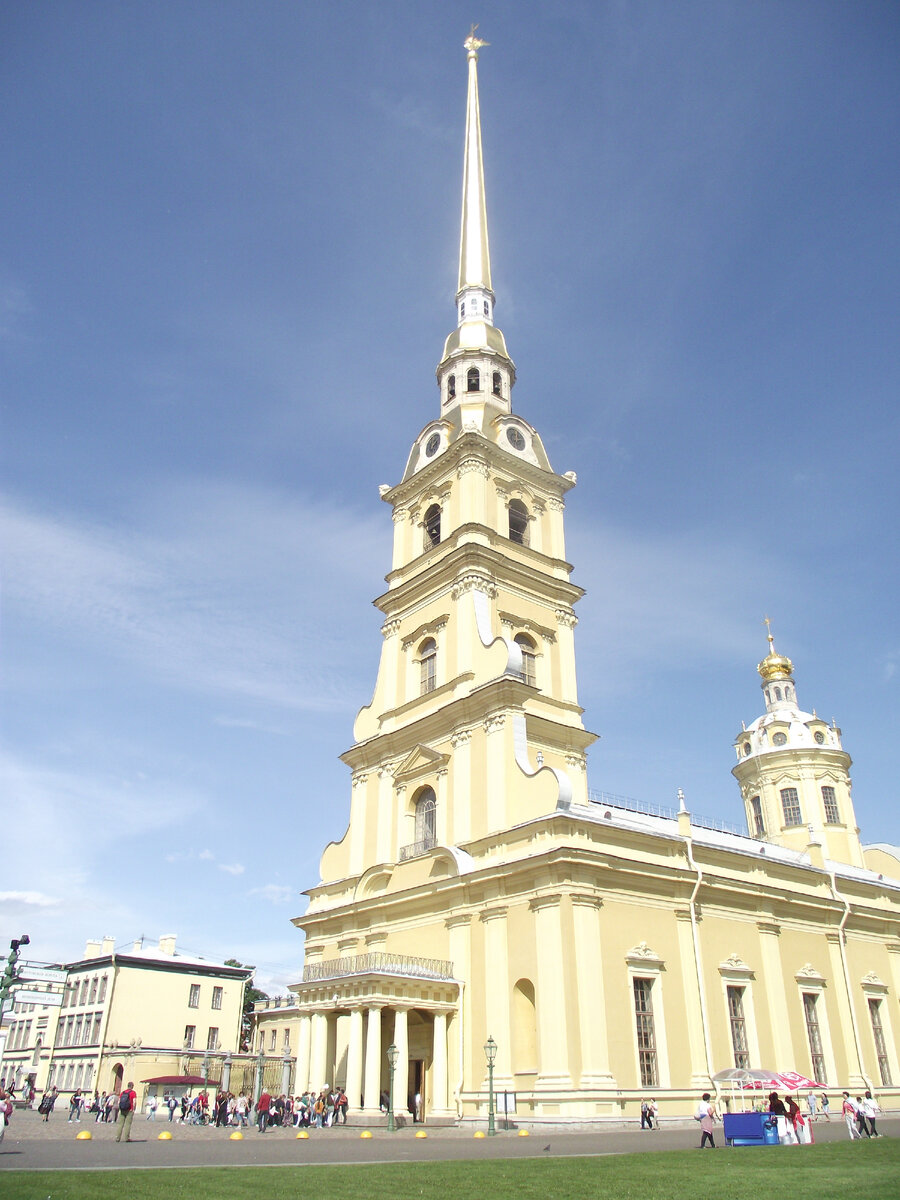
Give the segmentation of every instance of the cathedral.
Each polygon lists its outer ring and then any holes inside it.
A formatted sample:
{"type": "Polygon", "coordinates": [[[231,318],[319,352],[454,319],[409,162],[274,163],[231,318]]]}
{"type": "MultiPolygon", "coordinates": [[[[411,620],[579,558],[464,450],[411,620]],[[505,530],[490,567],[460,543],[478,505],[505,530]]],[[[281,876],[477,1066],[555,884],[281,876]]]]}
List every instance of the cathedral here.
{"type": "Polygon", "coordinates": [[[480,42],[473,32],[466,42],[468,73],[459,270],[454,323],[437,366],[438,395],[431,419],[414,439],[400,482],[380,489],[393,518],[393,548],[386,590],[375,602],[385,621],[374,698],[356,717],[353,746],[342,756],[352,775],[349,822],[343,839],[325,847],[306,913],[293,921],[305,934],[305,960],[290,1002],[262,1005],[256,1015],[258,1047],[294,1060],[293,1091],[340,1085],[362,1119],[378,1120],[389,1088],[398,1113],[412,1106],[425,1121],[484,1119],[489,1107],[489,1068],[498,1109],[519,1121],[590,1121],[635,1116],[643,1096],[654,1096],[665,1115],[687,1114],[718,1073],[732,1066],[798,1072],[832,1089],[872,1087],[885,1107],[897,1104],[900,1079],[900,851],[861,845],[840,730],[799,707],[792,662],[770,643],[759,669],[765,711],[736,735],[734,773],[745,804],[746,833],[678,811],[649,810],[589,792],[585,756],[595,737],[583,724],[576,683],[575,607],[582,594],[565,556],[565,506],[576,475],[554,471],[538,431],[513,409],[516,369],[495,319],[483,169],[477,71],[480,42]]]}

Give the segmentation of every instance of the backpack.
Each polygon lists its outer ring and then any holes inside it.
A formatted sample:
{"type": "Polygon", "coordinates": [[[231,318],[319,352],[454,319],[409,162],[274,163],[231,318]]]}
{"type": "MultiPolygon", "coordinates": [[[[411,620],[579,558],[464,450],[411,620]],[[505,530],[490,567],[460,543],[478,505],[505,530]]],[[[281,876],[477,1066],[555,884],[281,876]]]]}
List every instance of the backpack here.
{"type": "Polygon", "coordinates": [[[119,1099],[119,1111],[123,1113],[131,1111],[132,1103],[130,1092],[126,1090],[121,1093],[119,1099]]]}

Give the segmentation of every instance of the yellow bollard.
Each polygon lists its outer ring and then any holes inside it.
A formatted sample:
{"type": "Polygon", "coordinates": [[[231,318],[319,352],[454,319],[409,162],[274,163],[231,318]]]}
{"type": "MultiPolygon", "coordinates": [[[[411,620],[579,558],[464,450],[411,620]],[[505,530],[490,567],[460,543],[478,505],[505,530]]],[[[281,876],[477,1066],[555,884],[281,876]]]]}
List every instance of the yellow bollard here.
{"type": "Polygon", "coordinates": [[[243,1134],[240,1130],[236,1130],[229,1135],[229,1140],[243,1140],[243,1134]]]}
{"type": "Polygon", "coordinates": [[[526,1137],[530,1136],[529,1130],[523,1128],[518,1131],[518,1137],[526,1137]]]}
{"type": "Polygon", "coordinates": [[[424,1130],[420,1130],[416,1132],[415,1137],[418,1139],[422,1139],[427,1138],[427,1134],[424,1130]]]}
{"type": "Polygon", "coordinates": [[[296,1139],[309,1139],[309,1133],[305,1129],[299,1131],[296,1136],[296,1139]]]}
{"type": "Polygon", "coordinates": [[[92,1133],[88,1130],[81,1130],[76,1136],[76,1140],[92,1140],[92,1133]]]}
{"type": "Polygon", "coordinates": [[[172,1133],[168,1131],[163,1131],[159,1133],[157,1140],[165,1141],[172,1140],[172,1133]]]}
{"type": "Polygon", "coordinates": [[[370,1130],[365,1130],[360,1133],[360,1139],[371,1139],[373,1135],[370,1130]]]}
{"type": "Polygon", "coordinates": [[[478,1139],[482,1139],[486,1137],[484,1131],[479,1130],[474,1133],[474,1138],[478,1139]]]}

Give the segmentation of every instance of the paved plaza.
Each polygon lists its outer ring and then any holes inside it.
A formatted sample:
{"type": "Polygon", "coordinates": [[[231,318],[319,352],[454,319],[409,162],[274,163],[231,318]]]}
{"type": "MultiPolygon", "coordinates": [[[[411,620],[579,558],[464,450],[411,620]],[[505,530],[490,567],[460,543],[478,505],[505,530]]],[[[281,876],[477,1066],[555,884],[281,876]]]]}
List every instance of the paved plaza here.
{"type": "MultiPolygon", "coordinates": [[[[216,1166],[265,1166],[340,1165],[380,1162],[417,1162],[482,1158],[516,1158],[637,1153],[691,1148],[699,1144],[699,1127],[693,1120],[677,1121],[657,1131],[642,1131],[635,1125],[618,1124],[597,1128],[546,1127],[531,1130],[526,1138],[514,1130],[500,1132],[493,1138],[475,1139],[475,1128],[407,1127],[392,1134],[383,1129],[373,1129],[371,1139],[362,1138],[360,1126],[310,1131],[309,1139],[297,1139],[296,1130],[273,1128],[261,1136],[254,1126],[244,1130],[243,1141],[230,1140],[231,1129],[182,1125],[161,1120],[135,1119],[130,1143],[115,1143],[115,1124],[96,1124],[92,1119],[70,1124],[63,1114],[54,1113],[46,1125],[36,1112],[17,1110],[0,1146],[0,1169],[101,1169],[216,1166]],[[76,1140],[81,1130],[91,1131],[92,1140],[76,1140]],[[162,1131],[173,1133],[171,1142],[157,1138],[162,1131]],[[420,1129],[428,1135],[424,1138],[415,1137],[420,1129]]],[[[816,1121],[814,1131],[817,1142],[847,1140],[845,1122],[832,1118],[831,1122],[816,1121]]],[[[878,1127],[888,1136],[900,1136],[899,1115],[880,1118],[878,1127]]],[[[720,1124],[716,1130],[716,1143],[725,1148],[720,1124]]],[[[866,1140],[856,1143],[861,1154],[866,1153],[866,1140]]]]}

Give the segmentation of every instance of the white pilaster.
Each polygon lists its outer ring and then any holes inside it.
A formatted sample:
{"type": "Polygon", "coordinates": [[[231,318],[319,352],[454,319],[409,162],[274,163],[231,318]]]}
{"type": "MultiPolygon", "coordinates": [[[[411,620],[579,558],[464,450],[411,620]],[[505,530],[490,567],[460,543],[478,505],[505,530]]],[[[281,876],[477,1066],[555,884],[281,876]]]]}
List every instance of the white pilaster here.
{"type": "Polygon", "coordinates": [[[345,1088],[350,1108],[355,1110],[361,1106],[363,1059],[363,1013],[361,1008],[353,1008],[350,1013],[346,1076],[345,1088]]]}
{"type": "Polygon", "coordinates": [[[617,1086],[610,1070],[609,1045],[603,972],[600,919],[601,899],[590,894],[573,894],[571,898],[573,915],[577,998],[581,1053],[580,1089],[608,1088],[617,1086]]]}
{"type": "Polygon", "coordinates": [[[563,945],[561,896],[553,895],[537,897],[530,902],[530,907],[535,916],[535,937],[537,949],[537,991],[536,1000],[539,1040],[539,1060],[535,1091],[554,1091],[573,1088],[568,1056],[568,1030],[563,945]]]}
{"type": "Polygon", "coordinates": [[[364,1112],[377,1114],[380,1110],[380,1099],[382,1063],[381,1006],[370,1006],[367,1011],[364,1087],[364,1112]]]}
{"type": "MultiPolygon", "coordinates": [[[[513,1090],[511,1058],[510,983],[509,978],[507,909],[503,907],[482,911],[481,918],[484,928],[484,963],[485,1025],[483,1042],[489,1036],[493,1037],[498,1047],[494,1072],[494,1090],[513,1090]]],[[[480,1064],[472,1079],[487,1077],[483,1056],[479,1055],[480,1064]]],[[[468,1039],[471,1043],[475,1031],[470,1025],[468,1039]]]]}

